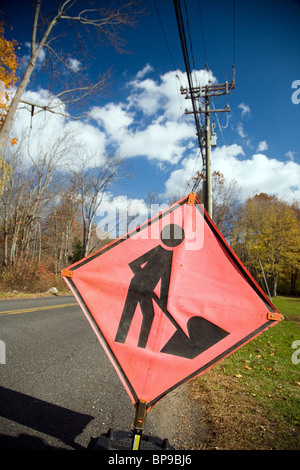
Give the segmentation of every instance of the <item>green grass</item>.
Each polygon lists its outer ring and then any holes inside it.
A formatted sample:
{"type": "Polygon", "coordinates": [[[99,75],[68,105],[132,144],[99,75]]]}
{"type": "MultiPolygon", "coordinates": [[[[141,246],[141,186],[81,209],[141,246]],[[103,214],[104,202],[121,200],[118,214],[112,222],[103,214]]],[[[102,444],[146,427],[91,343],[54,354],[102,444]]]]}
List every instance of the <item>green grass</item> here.
{"type": "Polygon", "coordinates": [[[277,420],[292,425],[300,422],[300,364],[294,364],[292,360],[292,356],[295,351],[292,347],[293,342],[300,339],[300,328],[299,323],[285,320],[271,328],[233,354],[226,362],[225,373],[236,376],[241,375],[241,380],[247,384],[247,393],[253,397],[262,405],[269,410],[273,417],[277,420]]]}
{"type": "Polygon", "coordinates": [[[300,298],[298,297],[283,297],[279,296],[274,299],[273,298],[273,303],[276,307],[283,315],[287,317],[294,316],[298,316],[300,322],[300,298]]]}
{"type": "MultiPolygon", "coordinates": [[[[238,427],[233,416],[230,422],[227,417],[229,408],[222,409],[221,396],[223,401],[232,402],[233,397],[237,398],[242,413],[249,418],[249,425],[247,431],[247,444],[251,448],[300,449],[300,298],[276,297],[273,302],[285,319],[272,327],[238,350],[219,364],[213,374],[211,386],[218,389],[218,394],[210,389],[210,394],[214,393],[213,398],[216,403],[216,410],[222,410],[224,420],[228,420],[227,432],[233,434],[234,426],[238,427]],[[260,410],[268,424],[259,425],[259,416],[253,420],[253,415],[258,408],[260,410]],[[268,441],[266,437],[260,442],[257,433],[260,428],[269,430],[268,441]],[[299,341],[296,349],[292,347],[295,340],[299,341]]],[[[227,442],[225,437],[221,443],[227,442]]],[[[201,384],[199,380],[200,391],[201,393],[201,384]]]]}

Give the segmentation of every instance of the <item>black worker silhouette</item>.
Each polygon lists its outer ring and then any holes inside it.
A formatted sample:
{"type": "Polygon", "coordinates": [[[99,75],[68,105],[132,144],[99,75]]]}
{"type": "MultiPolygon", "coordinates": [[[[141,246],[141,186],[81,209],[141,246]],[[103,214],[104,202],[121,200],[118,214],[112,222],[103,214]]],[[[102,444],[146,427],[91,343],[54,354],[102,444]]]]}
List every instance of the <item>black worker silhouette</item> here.
{"type": "Polygon", "coordinates": [[[154,316],[153,299],[162,311],[177,329],[166,345],[162,348],[161,352],[191,359],[195,357],[208,348],[225,337],[229,333],[200,316],[191,317],[187,323],[188,337],[167,309],[169,287],[172,264],[173,250],[184,241],[184,230],[179,225],[169,224],[162,229],[160,237],[163,244],[170,249],[166,249],[160,244],[151,250],[128,264],[134,274],[131,280],[121,318],[115,339],[116,342],[125,343],[134,314],[139,303],[142,315],[142,323],[137,347],[146,348],[154,316]],[[153,291],[160,280],[160,296],[153,291]]]}

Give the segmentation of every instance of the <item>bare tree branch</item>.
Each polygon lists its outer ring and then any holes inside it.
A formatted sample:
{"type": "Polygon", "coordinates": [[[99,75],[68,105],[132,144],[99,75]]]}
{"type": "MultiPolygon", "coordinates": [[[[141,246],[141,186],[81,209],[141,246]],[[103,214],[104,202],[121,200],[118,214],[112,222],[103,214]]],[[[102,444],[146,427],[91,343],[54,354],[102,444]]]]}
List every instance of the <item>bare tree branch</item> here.
{"type": "MultiPolygon", "coordinates": [[[[123,26],[135,26],[137,22],[137,17],[145,11],[139,7],[139,1],[131,1],[125,2],[120,8],[80,9],[78,0],[67,0],[63,2],[58,2],[56,11],[42,18],[41,12],[42,0],[36,0],[32,29],[31,42],[31,55],[25,71],[13,98],[0,131],[0,149],[4,145],[8,136],[17,109],[22,99],[22,96],[27,87],[34,69],[38,56],[43,48],[47,48],[49,54],[53,54],[58,61],[66,65],[60,56],[50,44],[54,40],[51,36],[54,26],[60,22],[65,20],[75,25],[75,31],[79,32],[76,25],[81,25],[88,29],[95,29],[98,33],[99,37],[103,36],[114,46],[117,51],[122,52],[121,46],[124,42],[119,33],[123,26]],[[40,39],[37,38],[40,31],[40,39]]],[[[83,99],[101,89],[104,84],[105,80],[98,80],[96,84],[91,84],[84,87],[79,85],[68,90],[64,90],[60,93],[60,97],[71,96],[71,89],[73,93],[82,91],[80,97],[73,98],[73,103],[83,99]],[[90,91],[87,90],[90,85],[90,91]]],[[[67,98],[65,104],[71,104],[71,99],[67,98]]],[[[44,109],[53,111],[53,107],[49,106],[44,109]]],[[[108,78],[111,73],[105,73],[104,77],[108,78]]],[[[42,108],[37,102],[33,105],[42,108]]],[[[89,0],[85,0],[86,5],[90,4],[89,0]]]]}
{"type": "Polygon", "coordinates": [[[32,115],[43,111],[47,111],[55,114],[65,116],[69,118],[78,120],[87,117],[88,112],[80,115],[74,115],[70,114],[67,110],[63,111],[67,104],[73,104],[90,96],[99,92],[100,89],[102,92],[108,79],[111,76],[110,69],[102,78],[99,82],[86,86],[80,86],[70,89],[64,90],[56,95],[49,98],[49,102],[46,104],[42,104],[30,101],[25,99],[21,99],[19,103],[29,106],[30,108],[25,106],[18,109],[27,109],[32,115]],[[39,111],[34,111],[33,113],[33,108],[39,108],[39,111]],[[70,96],[67,98],[68,94],[70,96]]]}

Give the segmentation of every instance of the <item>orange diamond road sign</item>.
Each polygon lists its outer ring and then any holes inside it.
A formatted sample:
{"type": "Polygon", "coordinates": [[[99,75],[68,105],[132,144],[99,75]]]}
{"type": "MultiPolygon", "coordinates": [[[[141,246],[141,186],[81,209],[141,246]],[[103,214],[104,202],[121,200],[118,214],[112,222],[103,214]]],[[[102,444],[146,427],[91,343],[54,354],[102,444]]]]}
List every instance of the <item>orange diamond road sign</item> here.
{"type": "Polygon", "coordinates": [[[202,373],[265,330],[283,318],[237,257],[193,193],[192,193],[147,222],[61,272],[110,359],[134,405],[141,400],[147,401],[147,411],[161,398],[174,388],[202,373]]]}

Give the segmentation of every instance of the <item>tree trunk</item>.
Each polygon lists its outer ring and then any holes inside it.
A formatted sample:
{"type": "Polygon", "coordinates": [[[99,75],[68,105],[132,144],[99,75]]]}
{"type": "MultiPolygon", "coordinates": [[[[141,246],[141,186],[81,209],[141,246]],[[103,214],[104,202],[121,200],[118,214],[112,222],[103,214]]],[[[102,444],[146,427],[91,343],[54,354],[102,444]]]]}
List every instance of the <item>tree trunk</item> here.
{"type": "Polygon", "coordinates": [[[278,279],[278,275],[277,273],[273,276],[272,283],[272,297],[276,297],[277,295],[277,289],[278,279]]]}
{"type": "Polygon", "coordinates": [[[36,59],[30,62],[27,67],[20,84],[17,89],[7,112],[5,119],[1,128],[0,129],[0,148],[2,148],[5,144],[8,138],[9,134],[16,112],[22,96],[30,80],[30,77],[33,71],[36,59]]]}
{"type": "Polygon", "coordinates": [[[290,294],[292,295],[296,295],[296,284],[298,276],[298,269],[296,268],[292,268],[291,277],[290,294]]]}
{"type": "Polygon", "coordinates": [[[19,104],[23,94],[30,80],[31,75],[34,69],[37,58],[40,52],[44,46],[47,39],[52,29],[56,23],[61,14],[57,15],[52,21],[49,25],[37,47],[35,43],[36,39],[37,27],[39,14],[40,12],[41,0],[37,0],[36,4],[35,13],[32,30],[31,45],[31,55],[30,59],[20,83],[13,98],[6,115],[5,119],[1,128],[0,129],[0,150],[5,144],[7,139],[19,104]]]}
{"type": "Polygon", "coordinates": [[[4,207],[4,214],[3,237],[3,245],[4,249],[3,260],[3,264],[6,268],[8,265],[8,213],[7,204],[5,204],[4,207]]]}

